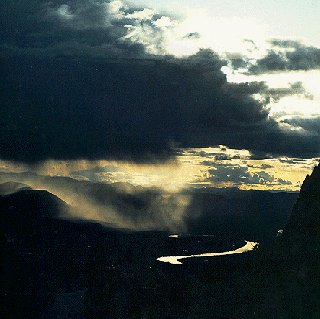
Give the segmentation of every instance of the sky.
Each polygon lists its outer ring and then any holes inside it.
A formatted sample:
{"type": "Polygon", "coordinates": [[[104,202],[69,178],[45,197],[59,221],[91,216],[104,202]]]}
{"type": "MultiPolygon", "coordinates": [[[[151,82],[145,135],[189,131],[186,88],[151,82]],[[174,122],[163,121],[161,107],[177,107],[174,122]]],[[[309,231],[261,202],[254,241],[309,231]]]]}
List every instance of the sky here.
{"type": "MultiPolygon", "coordinates": [[[[306,41],[310,44],[316,45],[319,44],[319,36],[320,27],[318,20],[320,9],[320,5],[318,1],[314,0],[310,0],[302,2],[298,0],[272,0],[268,1],[250,0],[245,0],[241,1],[235,0],[228,0],[224,1],[218,0],[187,0],[183,1],[175,0],[137,0],[130,2],[141,6],[154,8],[159,11],[165,11],[169,13],[173,13],[179,16],[188,17],[200,20],[200,16],[196,17],[194,16],[200,12],[213,20],[226,19],[238,19],[243,21],[244,25],[248,22],[254,22],[257,28],[265,31],[265,36],[269,37],[297,39],[306,41]]],[[[196,28],[199,26],[191,26],[190,27],[196,28]]],[[[229,23],[230,28],[232,28],[230,21],[229,23]]]]}
{"type": "Polygon", "coordinates": [[[49,188],[42,177],[61,177],[81,181],[114,185],[120,183],[177,194],[185,190],[215,187],[236,187],[243,190],[298,191],[305,177],[317,163],[320,156],[320,37],[320,2],[315,0],[299,1],[173,0],[108,1],[104,0],[5,0],[0,2],[0,53],[2,69],[0,76],[0,176],[2,180],[26,181],[38,188],[49,188]]]}

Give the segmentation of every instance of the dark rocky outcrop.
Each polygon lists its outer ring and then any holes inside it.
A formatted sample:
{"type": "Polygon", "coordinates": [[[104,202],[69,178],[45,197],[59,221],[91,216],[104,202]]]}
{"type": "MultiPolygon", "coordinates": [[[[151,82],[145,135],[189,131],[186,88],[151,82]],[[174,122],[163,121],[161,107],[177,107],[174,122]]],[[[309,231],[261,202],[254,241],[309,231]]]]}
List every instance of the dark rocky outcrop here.
{"type": "Polygon", "coordinates": [[[300,193],[289,220],[283,231],[282,235],[274,245],[272,249],[263,253],[263,267],[258,276],[260,283],[259,291],[263,291],[261,301],[260,308],[266,317],[283,318],[320,318],[320,216],[320,164],[313,169],[312,175],[308,175],[302,185],[300,193]]]}
{"type": "Polygon", "coordinates": [[[285,228],[281,241],[281,248],[288,254],[294,256],[300,255],[306,257],[315,254],[320,253],[320,176],[320,164],[315,167],[311,175],[307,175],[302,185],[298,200],[294,206],[290,219],[285,228]]]}

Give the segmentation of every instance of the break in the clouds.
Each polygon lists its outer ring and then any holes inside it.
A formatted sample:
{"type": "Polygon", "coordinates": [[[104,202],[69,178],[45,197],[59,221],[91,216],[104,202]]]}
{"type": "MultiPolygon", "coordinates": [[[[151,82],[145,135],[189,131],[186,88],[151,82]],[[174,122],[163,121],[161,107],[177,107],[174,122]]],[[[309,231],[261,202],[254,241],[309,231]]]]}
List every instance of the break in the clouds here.
{"type": "MultiPolygon", "coordinates": [[[[227,63],[210,49],[202,49],[196,54],[181,58],[166,55],[166,34],[176,23],[174,18],[167,15],[160,14],[151,9],[130,6],[121,1],[54,1],[35,0],[31,1],[1,1],[0,8],[2,25],[0,33],[2,39],[1,52],[2,72],[0,76],[1,82],[0,151],[2,159],[32,163],[49,159],[99,159],[108,158],[139,161],[166,159],[176,155],[176,148],[201,147],[223,144],[233,148],[250,150],[253,154],[289,155],[299,157],[311,157],[319,154],[319,132],[314,130],[302,132],[285,128],[269,116],[268,100],[256,100],[252,94],[268,95],[276,99],[288,94],[306,94],[302,86],[296,83],[287,90],[272,90],[260,83],[239,84],[229,83],[221,69],[227,63]]],[[[201,35],[192,32],[185,35],[186,39],[193,41],[201,35]]]]}

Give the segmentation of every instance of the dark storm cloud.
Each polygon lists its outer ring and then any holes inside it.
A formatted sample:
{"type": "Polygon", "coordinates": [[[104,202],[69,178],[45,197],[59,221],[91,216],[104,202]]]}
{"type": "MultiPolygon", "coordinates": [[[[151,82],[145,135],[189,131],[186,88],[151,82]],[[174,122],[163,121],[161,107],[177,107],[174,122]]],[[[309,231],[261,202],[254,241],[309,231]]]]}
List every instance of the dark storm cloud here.
{"type": "Polygon", "coordinates": [[[236,70],[241,69],[247,69],[249,62],[247,58],[241,54],[239,53],[226,53],[226,58],[230,61],[232,68],[236,70]]]}
{"type": "Polygon", "coordinates": [[[270,50],[269,50],[266,56],[258,60],[257,60],[255,64],[249,66],[249,73],[259,74],[260,73],[266,73],[280,71],[309,70],[316,69],[320,69],[320,48],[310,46],[306,46],[299,42],[288,40],[272,40],[270,44],[274,47],[270,50]]]}
{"type": "Polygon", "coordinates": [[[320,117],[314,117],[312,118],[296,118],[288,119],[284,120],[284,122],[291,125],[295,127],[304,129],[307,133],[312,133],[316,135],[320,138],[320,117]]]}
{"type": "Polygon", "coordinates": [[[2,40],[0,47],[3,55],[22,55],[26,54],[40,56],[65,56],[112,57],[116,58],[123,57],[145,57],[145,47],[153,49],[159,53],[164,51],[163,44],[163,31],[161,27],[157,26],[157,22],[162,16],[158,14],[145,15],[142,8],[129,7],[120,1],[86,0],[57,0],[53,1],[43,0],[17,1],[18,0],[8,1],[4,0],[0,4],[0,12],[1,24],[0,36],[2,40]],[[135,32],[141,37],[137,39],[130,36],[130,31],[138,29],[139,27],[143,32],[135,32]]]}
{"type": "Polygon", "coordinates": [[[275,51],[276,50],[269,50],[266,56],[256,61],[256,63],[250,66],[249,69],[249,73],[257,74],[262,73],[267,73],[273,71],[285,71],[287,68],[287,62],[284,53],[275,51]]]}
{"type": "MultiPolygon", "coordinates": [[[[151,50],[162,51],[163,30],[155,22],[162,16],[147,13],[141,9],[126,7],[111,8],[109,2],[97,1],[2,1],[0,5],[1,27],[1,57],[2,71],[0,75],[1,104],[0,115],[0,155],[2,159],[33,162],[49,159],[90,159],[111,158],[141,161],[155,159],[164,159],[175,155],[174,147],[202,147],[223,144],[233,148],[245,148],[257,152],[303,156],[318,154],[319,149],[312,136],[284,133],[275,122],[269,119],[265,104],[255,100],[250,96],[259,89],[249,85],[229,84],[220,68],[226,63],[210,50],[203,50],[192,56],[180,59],[166,56],[155,56],[146,52],[151,50]],[[138,29],[134,39],[129,36],[128,26],[138,29]]],[[[260,84],[261,91],[267,89],[260,84]]]]}
{"type": "Polygon", "coordinates": [[[248,64],[248,62],[242,58],[240,57],[236,57],[232,56],[234,57],[229,58],[231,62],[232,68],[237,70],[240,69],[246,69],[248,64]]]}
{"type": "Polygon", "coordinates": [[[278,102],[282,98],[286,96],[298,95],[304,98],[309,99],[313,99],[313,96],[308,92],[304,89],[302,82],[298,82],[290,83],[289,87],[279,88],[271,88],[267,86],[265,82],[261,81],[261,82],[240,83],[233,89],[241,93],[254,94],[258,94],[262,95],[265,99],[265,104],[269,104],[271,100],[274,102],[278,102]]]}
{"type": "Polygon", "coordinates": [[[273,39],[272,39],[269,41],[271,45],[275,47],[289,49],[296,48],[300,48],[302,45],[299,41],[291,40],[273,39]]]}

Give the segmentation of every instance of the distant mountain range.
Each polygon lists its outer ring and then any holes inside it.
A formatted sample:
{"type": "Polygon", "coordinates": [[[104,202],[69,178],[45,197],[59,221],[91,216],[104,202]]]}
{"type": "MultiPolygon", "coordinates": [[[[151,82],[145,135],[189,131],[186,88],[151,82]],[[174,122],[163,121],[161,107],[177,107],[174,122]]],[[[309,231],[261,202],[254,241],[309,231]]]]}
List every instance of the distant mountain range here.
{"type": "Polygon", "coordinates": [[[28,189],[32,189],[31,187],[25,184],[16,182],[8,182],[0,184],[0,195],[8,195],[16,192],[22,190],[28,189]]]}

